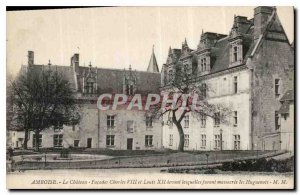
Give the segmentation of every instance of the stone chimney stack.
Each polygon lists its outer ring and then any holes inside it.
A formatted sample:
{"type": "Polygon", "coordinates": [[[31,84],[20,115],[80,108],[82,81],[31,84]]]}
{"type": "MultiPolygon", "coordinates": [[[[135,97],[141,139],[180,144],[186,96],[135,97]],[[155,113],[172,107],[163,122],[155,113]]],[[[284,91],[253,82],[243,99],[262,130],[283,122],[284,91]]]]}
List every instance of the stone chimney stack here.
{"type": "Polygon", "coordinates": [[[30,66],[34,65],[34,52],[32,51],[28,51],[28,66],[30,66]]]}
{"type": "Polygon", "coordinates": [[[256,7],[254,10],[254,40],[257,40],[259,37],[264,31],[268,23],[268,20],[271,15],[272,15],[273,11],[273,10],[277,8],[275,8],[268,6],[259,6],[261,7],[256,7]]]}
{"type": "Polygon", "coordinates": [[[76,72],[78,72],[79,66],[79,55],[80,54],[76,53],[71,57],[71,66],[73,66],[76,72]]]}

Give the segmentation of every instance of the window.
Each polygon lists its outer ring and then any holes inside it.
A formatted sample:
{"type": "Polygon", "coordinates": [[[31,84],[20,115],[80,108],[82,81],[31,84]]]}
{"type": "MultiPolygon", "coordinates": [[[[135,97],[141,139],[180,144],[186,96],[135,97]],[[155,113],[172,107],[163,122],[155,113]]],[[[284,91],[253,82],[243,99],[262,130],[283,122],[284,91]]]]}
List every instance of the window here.
{"type": "Polygon", "coordinates": [[[87,82],[86,91],[88,94],[93,94],[94,93],[94,89],[93,91],[94,87],[93,88],[94,83],[92,82],[87,82]]]}
{"type": "Polygon", "coordinates": [[[106,138],[106,145],[109,146],[114,146],[115,144],[115,135],[107,135],[106,138]]]}
{"type": "Polygon", "coordinates": [[[198,70],[198,66],[197,61],[193,61],[192,64],[192,72],[194,75],[197,74],[198,70]]]}
{"type": "Polygon", "coordinates": [[[128,120],[127,123],[127,132],[129,133],[133,133],[134,125],[134,121],[130,120],[128,120]]]}
{"type": "Polygon", "coordinates": [[[79,141],[81,140],[74,140],[74,147],[79,147],[79,141]]]}
{"type": "Polygon", "coordinates": [[[173,146],[173,134],[170,134],[169,137],[169,146],[173,146]]]}
{"type": "Polygon", "coordinates": [[[201,128],[205,128],[206,126],[206,115],[205,114],[201,114],[201,128]]]}
{"type": "Polygon", "coordinates": [[[128,85],[126,85],[126,94],[129,95],[133,95],[134,93],[134,88],[132,84],[128,85]]]}
{"type": "Polygon", "coordinates": [[[206,83],[202,83],[201,86],[201,90],[200,91],[201,95],[201,99],[205,99],[207,96],[207,87],[206,83]]]}
{"type": "Polygon", "coordinates": [[[234,93],[236,94],[238,91],[238,87],[237,76],[234,76],[234,93]]]}
{"type": "Polygon", "coordinates": [[[168,124],[170,129],[174,128],[173,127],[173,122],[172,117],[169,116],[168,119],[168,124]]]}
{"type": "Polygon", "coordinates": [[[133,88],[134,90],[133,85],[130,85],[129,90],[129,95],[133,95],[134,94],[133,90],[134,92],[133,88]]]}
{"type": "Polygon", "coordinates": [[[220,125],[220,113],[218,112],[214,114],[214,126],[217,127],[220,125]]]}
{"type": "Polygon", "coordinates": [[[184,67],[183,72],[185,73],[189,73],[189,69],[187,64],[184,64],[184,67]]]}
{"type": "Polygon", "coordinates": [[[242,61],[243,57],[243,49],[242,40],[240,39],[238,40],[233,41],[235,42],[231,42],[230,55],[230,61],[231,65],[237,65],[242,61]]]}
{"type": "Polygon", "coordinates": [[[107,127],[109,128],[113,128],[114,127],[115,117],[115,116],[108,115],[107,118],[107,127]]]}
{"type": "Polygon", "coordinates": [[[238,60],[238,47],[237,46],[233,46],[233,62],[239,61],[238,60]]]}
{"type": "Polygon", "coordinates": [[[204,148],[206,147],[206,136],[207,135],[203,134],[201,136],[201,147],[204,148]]]}
{"type": "Polygon", "coordinates": [[[214,139],[215,143],[215,149],[221,148],[220,147],[220,135],[218,134],[219,135],[214,135],[215,141],[214,139]]]}
{"type": "Polygon", "coordinates": [[[145,138],[145,145],[146,147],[150,147],[153,146],[153,135],[146,135],[145,138]]]}
{"type": "Polygon", "coordinates": [[[240,135],[234,135],[234,150],[240,150],[240,135]]]}
{"type": "Polygon", "coordinates": [[[189,136],[190,135],[186,134],[184,136],[184,147],[188,147],[189,145],[189,136]]]}
{"type": "Polygon", "coordinates": [[[280,126],[279,120],[279,116],[278,111],[275,111],[275,130],[279,130],[280,126]]]}
{"type": "MultiPolygon", "coordinates": [[[[42,134],[39,134],[38,143],[39,147],[42,147],[42,134]]],[[[33,134],[33,138],[32,142],[33,140],[32,145],[34,149],[36,147],[35,142],[36,144],[36,134],[33,134]]]]}
{"type": "Polygon", "coordinates": [[[72,125],[72,131],[75,131],[75,125],[72,125]]]}
{"type": "Polygon", "coordinates": [[[237,112],[238,111],[234,111],[234,126],[237,126],[238,121],[237,112]]]}
{"type": "Polygon", "coordinates": [[[280,79],[275,79],[275,96],[277,99],[280,95],[279,90],[280,83],[280,79]]]}
{"type": "Polygon", "coordinates": [[[169,70],[169,82],[173,80],[173,70],[169,70]]]}
{"type": "Polygon", "coordinates": [[[201,64],[201,72],[203,72],[207,70],[206,63],[206,58],[203,58],[200,60],[201,64]]]}
{"type": "Polygon", "coordinates": [[[151,128],[152,126],[152,117],[148,116],[146,118],[146,127],[151,128]]]}
{"type": "Polygon", "coordinates": [[[189,128],[189,115],[185,115],[187,116],[184,116],[184,128],[189,128]]]}
{"type": "Polygon", "coordinates": [[[57,134],[53,135],[53,143],[54,147],[62,147],[63,137],[63,135],[61,134],[57,134]]]}

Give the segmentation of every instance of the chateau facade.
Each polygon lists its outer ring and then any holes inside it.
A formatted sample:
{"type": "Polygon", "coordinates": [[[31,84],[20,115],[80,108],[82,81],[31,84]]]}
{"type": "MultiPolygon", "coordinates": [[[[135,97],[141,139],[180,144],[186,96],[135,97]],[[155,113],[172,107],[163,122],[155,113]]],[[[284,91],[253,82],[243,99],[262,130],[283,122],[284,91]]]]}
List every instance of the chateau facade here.
{"type": "MultiPolygon", "coordinates": [[[[61,130],[49,129],[40,134],[40,146],[45,148],[54,147],[73,147],[130,150],[142,150],[167,148],[177,149],[179,142],[178,131],[166,115],[160,120],[154,120],[143,111],[121,109],[104,111],[97,109],[95,100],[102,94],[107,93],[115,94],[122,93],[131,96],[135,94],[146,95],[150,93],[158,94],[169,90],[178,69],[188,68],[190,77],[197,82],[206,85],[205,97],[210,104],[222,104],[232,109],[228,125],[221,123],[218,117],[213,118],[205,117],[196,118],[190,112],[182,121],[185,137],[185,150],[294,150],[294,49],[290,44],[276,12],[276,7],[257,7],[254,11],[254,16],[251,20],[243,16],[235,16],[233,25],[228,36],[211,32],[202,32],[197,49],[190,49],[186,40],[182,43],[182,49],[169,49],[168,57],[160,72],[153,52],[148,66],[147,71],[122,70],[97,68],[91,65],[84,67],[79,65],[79,54],[73,55],[69,66],[44,65],[34,64],[34,52],[28,51],[28,65],[22,68],[54,68],[65,75],[71,84],[81,105],[82,117],[80,124],[72,127],[65,127],[61,130]]],[[[12,147],[21,147],[24,135],[22,131],[11,131],[11,139],[12,147]]],[[[33,147],[33,135],[31,131],[28,147],[33,147]]],[[[215,113],[216,117],[221,113],[215,113]]]]}
{"type": "MultiPolygon", "coordinates": [[[[285,116],[280,111],[282,106],[281,99],[287,91],[294,90],[294,58],[293,51],[278,17],[275,7],[257,7],[254,11],[254,18],[249,20],[242,16],[235,16],[233,25],[228,36],[210,32],[202,33],[197,49],[190,49],[186,40],[182,43],[182,49],[169,49],[168,58],[162,69],[162,81],[163,89],[167,91],[170,87],[177,71],[183,68],[188,69],[191,78],[207,86],[206,98],[209,104],[222,104],[230,108],[232,113],[229,120],[229,124],[221,124],[217,117],[210,118],[203,116],[200,120],[195,118],[191,114],[186,116],[183,122],[185,141],[185,149],[190,150],[275,150],[286,149],[289,144],[289,149],[293,148],[293,129],[282,130],[286,128],[290,128],[294,125],[292,108],[289,112],[289,127],[280,125],[281,118],[285,116]],[[290,133],[281,133],[287,131],[290,133]]],[[[169,148],[176,149],[179,143],[179,136],[175,127],[170,124],[163,127],[163,145],[169,148]]],[[[221,113],[215,113],[215,117],[221,113]]],[[[168,121],[165,115],[164,121],[168,121]]]]}
{"type": "MultiPolygon", "coordinates": [[[[40,133],[39,142],[41,148],[58,148],[67,147],[111,149],[132,150],[150,150],[157,149],[162,147],[162,130],[160,121],[154,120],[150,117],[146,115],[145,111],[133,110],[128,110],[122,108],[103,110],[98,109],[97,104],[97,100],[100,95],[105,93],[116,94],[126,94],[129,98],[135,94],[147,95],[149,93],[154,93],[159,94],[160,80],[160,75],[158,68],[154,51],[151,56],[147,71],[135,71],[130,68],[126,70],[95,68],[91,64],[87,67],[79,65],[79,54],[74,54],[71,58],[70,66],[57,66],[50,63],[47,65],[39,65],[34,63],[34,51],[28,51],[28,66],[23,66],[21,72],[29,68],[40,69],[52,69],[61,73],[70,82],[71,86],[76,93],[76,97],[80,105],[81,113],[81,119],[79,125],[69,126],[65,126],[61,129],[48,129],[40,133]]],[[[16,148],[21,147],[24,139],[24,132],[20,131],[12,131],[12,147],[16,148]]],[[[34,141],[35,134],[30,132],[28,144],[28,148],[35,148],[34,141]]]]}

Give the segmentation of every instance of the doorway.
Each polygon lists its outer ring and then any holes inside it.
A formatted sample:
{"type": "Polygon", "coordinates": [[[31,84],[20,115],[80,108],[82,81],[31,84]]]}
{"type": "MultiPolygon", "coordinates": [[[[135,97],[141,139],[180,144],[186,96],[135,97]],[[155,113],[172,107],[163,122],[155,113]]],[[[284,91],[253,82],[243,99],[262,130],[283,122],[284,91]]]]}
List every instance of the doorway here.
{"type": "Polygon", "coordinates": [[[133,142],[133,138],[128,138],[127,141],[127,150],[132,150],[133,142]]]}
{"type": "Polygon", "coordinates": [[[92,144],[92,138],[88,138],[87,141],[87,148],[91,148],[92,144]]]}

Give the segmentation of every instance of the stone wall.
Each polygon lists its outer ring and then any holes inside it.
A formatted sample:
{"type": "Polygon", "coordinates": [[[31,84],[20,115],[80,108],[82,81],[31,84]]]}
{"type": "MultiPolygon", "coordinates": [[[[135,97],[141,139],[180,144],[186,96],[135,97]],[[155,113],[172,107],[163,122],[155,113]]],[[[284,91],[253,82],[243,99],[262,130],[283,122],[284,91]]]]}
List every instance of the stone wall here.
{"type": "Polygon", "coordinates": [[[280,145],[279,130],[275,130],[275,111],[278,111],[281,105],[279,101],[282,96],[288,89],[294,89],[293,83],[294,81],[293,75],[294,71],[293,67],[294,65],[294,57],[289,43],[285,42],[269,40],[264,40],[262,44],[258,49],[257,53],[252,60],[253,73],[252,78],[252,96],[253,100],[252,107],[252,117],[253,145],[253,149],[275,150],[280,149],[280,145]],[[275,79],[280,79],[279,96],[275,97],[275,79]]]}

